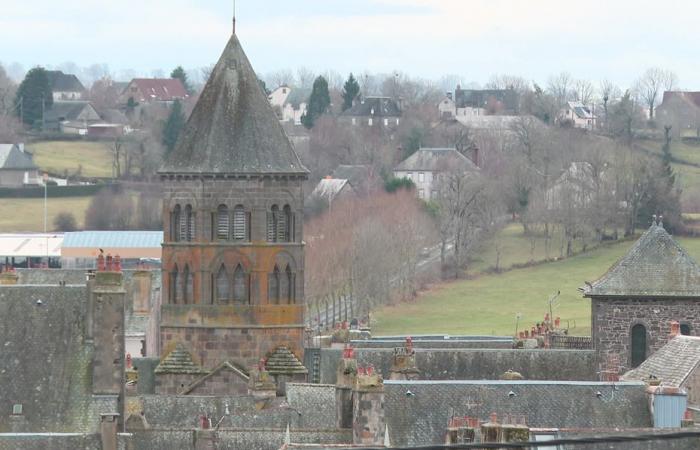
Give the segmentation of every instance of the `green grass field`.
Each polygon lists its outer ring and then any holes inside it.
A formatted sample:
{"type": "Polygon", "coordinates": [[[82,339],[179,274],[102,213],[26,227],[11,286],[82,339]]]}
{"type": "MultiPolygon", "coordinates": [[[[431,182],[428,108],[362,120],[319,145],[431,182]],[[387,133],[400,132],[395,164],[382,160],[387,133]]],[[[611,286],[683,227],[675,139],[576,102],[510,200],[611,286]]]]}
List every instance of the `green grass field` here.
{"type": "MultiPolygon", "coordinates": [[[[44,224],[44,198],[34,199],[8,199],[2,198],[0,202],[0,233],[29,232],[42,232],[44,224]]],[[[92,197],[87,197],[48,198],[47,206],[48,218],[48,229],[52,230],[54,217],[62,212],[71,212],[74,216],[79,228],[83,225],[86,210],[92,197]]]]}
{"type": "Polygon", "coordinates": [[[84,177],[108,178],[112,176],[112,153],[108,144],[103,142],[85,141],[42,141],[33,143],[27,145],[27,149],[34,154],[34,162],[43,170],[59,176],[79,174],[84,177]]]}
{"type": "MultiPolygon", "coordinates": [[[[373,315],[372,327],[374,335],[414,333],[482,334],[511,335],[515,332],[515,318],[517,313],[521,313],[520,330],[542,320],[546,311],[549,297],[557,292],[561,292],[553,314],[561,317],[564,324],[568,324],[573,334],[590,335],[590,301],[582,297],[578,289],[586,281],[592,281],[598,278],[619,258],[629,249],[633,240],[609,245],[563,260],[497,274],[482,275],[470,280],[457,281],[443,284],[431,290],[421,293],[415,301],[386,307],[378,310],[373,315]]],[[[678,241],[695,258],[700,257],[700,239],[683,238],[678,241]]]]}

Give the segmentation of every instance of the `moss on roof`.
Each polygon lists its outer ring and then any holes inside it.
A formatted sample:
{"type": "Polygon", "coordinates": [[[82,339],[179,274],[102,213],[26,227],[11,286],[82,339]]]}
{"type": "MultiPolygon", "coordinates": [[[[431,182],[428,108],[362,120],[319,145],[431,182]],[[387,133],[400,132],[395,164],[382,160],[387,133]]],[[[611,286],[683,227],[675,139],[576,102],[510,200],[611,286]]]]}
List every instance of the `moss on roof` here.
{"type": "Polygon", "coordinates": [[[306,374],[308,371],[294,354],[286,347],[281,346],[276,349],[269,357],[266,362],[266,369],[270,374],[274,375],[285,374],[283,375],[300,374],[306,374]]]}
{"type": "Polygon", "coordinates": [[[293,174],[304,175],[308,172],[295,152],[259,83],[258,79],[236,36],[232,35],[201,94],[199,99],[174,149],[161,169],[161,174],[293,174]]]}
{"type": "Polygon", "coordinates": [[[208,372],[194,362],[191,355],[180,342],[178,343],[175,348],[166,356],[156,368],[154,372],[157,374],[205,374],[208,372]]]}

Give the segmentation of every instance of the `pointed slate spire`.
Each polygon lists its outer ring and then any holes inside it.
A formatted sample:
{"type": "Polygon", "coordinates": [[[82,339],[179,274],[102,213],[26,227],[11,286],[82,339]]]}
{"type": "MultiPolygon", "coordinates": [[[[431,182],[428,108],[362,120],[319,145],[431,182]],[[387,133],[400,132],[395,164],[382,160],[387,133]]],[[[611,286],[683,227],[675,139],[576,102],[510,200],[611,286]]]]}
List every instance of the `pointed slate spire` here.
{"type": "Polygon", "coordinates": [[[161,174],[295,174],[302,175],[308,173],[293,148],[259,83],[258,79],[236,35],[232,34],[219,60],[215,66],[185,127],[182,131],[175,147],[160,170],[161,174]]]}

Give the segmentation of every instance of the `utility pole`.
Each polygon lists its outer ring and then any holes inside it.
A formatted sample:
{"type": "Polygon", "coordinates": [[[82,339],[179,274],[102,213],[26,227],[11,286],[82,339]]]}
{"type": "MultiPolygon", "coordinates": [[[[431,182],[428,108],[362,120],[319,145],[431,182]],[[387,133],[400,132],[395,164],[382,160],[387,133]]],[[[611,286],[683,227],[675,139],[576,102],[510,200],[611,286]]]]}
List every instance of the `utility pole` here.
{"type": "Polygon", "coordinates": [[[47,231],[47,195],[48,177],[48,173],[44,172],[43,176],[44,186],[44,233],[48,232],[47,231]]]}

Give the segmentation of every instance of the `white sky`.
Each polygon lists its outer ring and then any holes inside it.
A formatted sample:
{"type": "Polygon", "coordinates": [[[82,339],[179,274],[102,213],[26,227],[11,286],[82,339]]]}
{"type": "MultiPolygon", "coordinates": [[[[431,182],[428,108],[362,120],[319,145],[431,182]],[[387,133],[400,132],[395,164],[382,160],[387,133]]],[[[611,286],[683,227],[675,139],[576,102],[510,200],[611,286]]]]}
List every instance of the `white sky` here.
{"type": "MultiPolygon", "coordinates": [[[[682,87],[700,89],[700,60],[696,46],[700,39],[700,1],[602,0],[562,1],[556,0],[238,0],[238,23],[237,32],[257,72],[265,73],[278,69],[306,66],[319,73],[330,68],[344,74],[348,73],[401,71],[412,75],[436,79],[445,74],[458,74],[463,82],[485,82],[493,73],[512,73],[543,83],[550,74],[568,70],[575,78],[587,78],[595,82],[606,77],[625,87],[649,66],[660,66],[677,72],[682,87]]],[[[71,61],[83,67],[95,63],[107,64],[114,75],[127,68],[148,75],[156,68],[168,72],[178,64],[192,70],[215,62],[230,32],[231,0],[0,0],[0,62],[7,66],[16,61],[26,68],[39,64],[49,67],[71,61]]]]}

